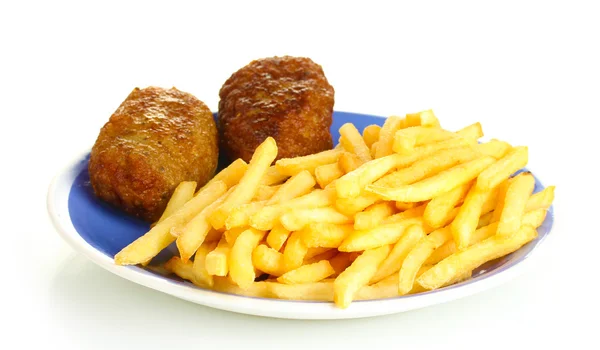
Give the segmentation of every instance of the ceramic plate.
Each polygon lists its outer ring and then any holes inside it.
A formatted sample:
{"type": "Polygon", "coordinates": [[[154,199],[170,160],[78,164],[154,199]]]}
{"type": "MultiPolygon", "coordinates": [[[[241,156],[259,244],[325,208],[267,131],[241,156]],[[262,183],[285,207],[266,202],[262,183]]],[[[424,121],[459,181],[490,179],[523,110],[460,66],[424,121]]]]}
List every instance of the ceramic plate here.
{"type": "MultiPolygon", "coordinates": [[[[341,310],[326,302],[290,301],[240,296],[205,290],[172,276],[166,276],[154,271],[135,266],[118,266],[113,263],[114,254],[150,229],[148,223],[129,216],[99,200],[94,196],[89,180],[87,166],[89,155],[88,151],[79,156],[60,173],[55,178],[50,186],[47,201],[49,214],[60,235],[77,251],[87,256],[90,260],[111,272],[131,281],[185,300],[211,307],[240,313],[271,317],[301,319],[335,319],[367,317],[402,312],[461,298],[494,287],[515,277],[522,271],[532,254],[549,234],[553,223],[553,208],[551,207],[543,224],[538,230],[539,237],[512,254],[486,264],[475,270],[470,280],[441,289],[420,294],[369,301],[354,301],[349,308],[341,310]]],[[[384,118],[368,115],[335,111],[331,131],[335,141],[339,138],[338,127],[347,122],[354,123],[360,131],[369,124],[383,124],[384,118]]],[[[153,261],[164,260],[176,252],[171,245],[153,261]]],[[[535,192],[544,188],[537,176],[535,192]]]]}

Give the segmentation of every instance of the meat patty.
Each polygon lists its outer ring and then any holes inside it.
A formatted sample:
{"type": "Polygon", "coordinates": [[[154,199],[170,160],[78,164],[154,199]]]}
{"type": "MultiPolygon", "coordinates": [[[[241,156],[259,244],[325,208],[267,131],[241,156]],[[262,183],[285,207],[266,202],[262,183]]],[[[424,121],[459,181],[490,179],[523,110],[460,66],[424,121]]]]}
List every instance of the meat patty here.
{"type": "Polygon", "coordinates": [[[236,72],[225,82],[220,91],[219,114],[218,118],[222,149],[230,159],[240,158],[249,161],[256,147],[270,135],[276,140],[279,150],[277,159],[307,155],[329,149],[333,146],[330,131],[334,102],[334,89],[328,82],[320,65],[307,58],[284,56],[256,60],[236,72]]]}
{"type": "Polygon", "coordinates": [[[155,221],[161,216],[171,195],[178,184],[183,181],[196,181],[199,187],[208,182],[215,172],[218,159],[218,132],[211,112],[205,104],[190,94],[178,90],[174,88],[168,90],[156,87],[149,87],[144,89],[135,88],[110,118],[101,130],[92,150],[88,168],[91,182],[96,196],[122,209],[128,213],[149,221],[155,221]]]}

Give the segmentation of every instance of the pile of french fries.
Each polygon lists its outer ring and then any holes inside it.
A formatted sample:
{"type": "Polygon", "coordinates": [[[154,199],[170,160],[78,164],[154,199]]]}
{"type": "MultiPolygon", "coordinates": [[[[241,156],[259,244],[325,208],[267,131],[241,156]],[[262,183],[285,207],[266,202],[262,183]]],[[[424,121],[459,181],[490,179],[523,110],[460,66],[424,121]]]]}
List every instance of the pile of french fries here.
{"type": "Polygon", "coordinates": [[[554,198],[554,186],[533,194],[535,180],[529,172],[512,175],[528,163],[528,149],[495,139],[482,143],[477,142],[483,135],[481,125],[476,123],[454,132],[443,129],[432,110],[387,118],[383,126],[370,125],[360,134],[353,124],[345,124],[339,129],[341,137],[336,148],[308,156],[278,160],[273,166],[278,150],[274,139],[268,138],[258,147],[249,163],[239,159],[220,172],[208,183],[196,192],[196,182],[183,182],[176,188],[160,220],[144,235],[130,244],[115,256],[115,263],[121,265],[145,264],[175,241],[180,256],[173,256],[164,266],[167,270],[200,287],[235,294],[279,299],[332,301],[340,308],[347,308],[353,300],[380,299],[433,290],[469,279],[473,270],[485,263],[513,252],[537,237],[536,228],[541,225],[554,198]]]}

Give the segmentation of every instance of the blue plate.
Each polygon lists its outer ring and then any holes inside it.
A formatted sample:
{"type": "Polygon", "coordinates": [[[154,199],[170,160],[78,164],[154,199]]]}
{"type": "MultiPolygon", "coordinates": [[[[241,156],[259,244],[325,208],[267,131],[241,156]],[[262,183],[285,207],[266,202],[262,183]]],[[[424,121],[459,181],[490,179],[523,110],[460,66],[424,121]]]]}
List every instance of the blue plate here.
{"type": "MultiPolygon", "coordinates": [[[[414,302],[414,298],[424,298],[431,294],[450,293],[446,296],[429,299],[434,300],[450,300],[485,288],[483,282],[499,276],[523,263],[547,236],[550,232],[554,218],[552,206],[538,232],[538,237],[514,253],[486,264],[474,271],[473,278],[468,281],[434,291],[419,294],[374,301],[355,301],[349,309],[343,310],[346,314],[341,314],[334,308],[326,307],[324,312],[317,310],[284,310],[283,312],[258,310],[227,301],[234,306],[227,307],[203,298],[203,294],[194,296],[180,295],[170,290],[165,290],[156,280],[166,280],[178,286],[185,285],[186,292],[202,290],[174,277],[133,266],[115,266],[111,261],[116,253],[149,230],[149,224],[127,214],[96,198],[91,187],[87,167],[90,152],[87,152],[55,178],[49,192],[48,205],[51,216],[61,235],[77,250],[81,251],[97,263],[115,273],[141,284],[202,304],[228,310],[267,316],[294,318],[338,318],[361,317],[404,311],[413,308],[431,304],[436,302],[414,302]],[[395,308],[390,304],[378,311],[372,307],[373,302],[397,302],[404,300],[406,304],[395,308]],[[371,313],[368,306],[363,309],[362,305],[371,304],[371,313]],[[141,274],[132,278],[131,272],[141,274]],[[455,292],[463,288],[465,292],[455,292]],[[482,286],[473,288],[477,283],[482,286]],[[352,312],[353,307],[357,312],[352,312]]],[[[370,124],[382,125],[385,119],[377,116],[335,111],[331,131],[334,141],[339,139],[339,129],[344,123],[351,122],[361,131],[370,124]]],[[[259,300],[266,302],[282,302],[289,305],[296,303],[328,305],[330,303],[316,302],[312,303],[243,297],[229,295],[226,297],[259,300]]],[[[177,252],[172,245],[154,259],[153,263],[164,261],[177,252]]],[[[536,176],[535,193],[545,188],[536,176]]],[[[203,293],[222,294],[214,291],[202,291],[203,293]]],[[[499,281],[507,278],[495,278],[499,281]]]]}

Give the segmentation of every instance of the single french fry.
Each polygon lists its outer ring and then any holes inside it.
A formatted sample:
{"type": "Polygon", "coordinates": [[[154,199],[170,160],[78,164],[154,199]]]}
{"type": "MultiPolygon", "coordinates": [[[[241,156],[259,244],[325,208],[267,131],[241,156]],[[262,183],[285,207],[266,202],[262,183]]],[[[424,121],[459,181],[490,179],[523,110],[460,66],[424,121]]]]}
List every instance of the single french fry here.
{"type": "Polygon", "coordinates": [[[266,205],[267,201],[262,201],[258,202],[253,202],[242,204],[232,209],[230,213],[225,222],[226,231],[236,227],[243,227],[248,226],[250,221],[250,217],[255,214],[259,211],[266,205]]]}
{"type": "Polygon", "coordinates": [[[311,192],[316,183],[314,178],[311,173],[305,170],[300,172],[289,179],[285,182],[271,198],[265,205],[272,205],[290,200],[291,199],[299,197],[311,192]]]}
{"type": "Polygon", "coordinates": [[[418,271],[432,253],[433,251],[452,238],[451,230],[447,227],[435,231],[420,240],[408,254],[403,261],[402,266],[399,272],[399,279],[398,290],[400,296],[408,293],[413,289],[413,285],[418,271]]]}
{"type": "Polygon", "coordinates": [[[481,191],[475,186],[472,186],[467,195],[462,206],[460,207],[455,219],[451,223],[450,228],[454,240],[457,244],[459,250],[466,248],[469,244],[471,235],[475,232],[480,217],[482,213],[483,204],[487,201],[490,196],[495,196],[495,190],[481,191]]]}
{"type": "Polygon", "coordinates": [[[418,202],[428,200],[438,196],[466,183],[474,179],[495,161],[494,157],[485,156],[469,162],[461,164],[413,184],[394,188],[370,185],[365,189],[369,192],[379,195],[382,199],[409,202],[418,202]]]}
{"type": "Polygon", "coordinates": [[[197,185],[196,181],[183,181],[176,187],[168,202],[166,207],[156,224],[159,223],[176,212],[179,209],[194,196],[194,192],[197,185]]]}
{"type": "Polygon", "coordinates": [[[362,192],[358,197],[352,198],[337,198],[335,201],[335,208],[341,213],[348,216],[353,216],[358,213],[364,210],[370,206],[377,203],[381,201],[378,196],[370,193],[362,192]]]}
{"type": "Polygon", "coordinates": [[[333,163],[320,166],[315,169],[315,178],[320,187],[324,188],[335,180],[339,178],[344,175],[344,171],[340,167],[338,163],[333,163]]]}
{"type": "Polygon", "coordinates": [[[342,170],[345,174],[350,172],[356,169],[362,165],[363,163],[357,155],[350,152],[343,152],[340,156],[338,160],[338,165],[342,170]]]}
{"type": "Polygon", "coordinates": [[[208,217],[223,203],[233,190],[233,188],[223,194],[212,203],[206,207],[197,215],[184,225],[173,226],[170,231],[173,236],[176,237],[176,245],[180,254],[181,259],[185,262],[191,258],[192,256],[205,240],[212,228],[208,221],[208,217]]]}
{"type": "Polygon", "coordinates": [[[377,142],[377,146],[374,158],[381,158],[393,154],[393,149],[394,137],[395,133],[399,130],[402,124],[402,118],[395,116],[391,116],[386,119],[383,126],[380,131],[379,135],[379,139],[377,142]]]}
{"type": "Polygon", "coordinates": [[[457,131],[458,132],[455,133],[464,138],[468,138],[476,140],[484,136],[484,135],[481,124],[478,122],[476,122],[457,131]]]}
{"type": "Polygon", "coordinates": [[[321,207],[323,208],[300,209],[287,212],[280,217],[281,224],[287,229],[291,231],[295,231],[300,230],[310,223],[324,223],[341,224],[352,223],[352,218],[338,212],[332,207],[321,207]]]}
{"type": "Polygon", "coordinates": [[[458,204],[463,201],[474,182],[468,182],[434,198],[427,204],[423,215],[425,222],[430,226],[434,228],[440,228],[447,222],[451,212],[455,207],[458,204]]]}
{"type": "Polygon", "coordinates": [[[210,275],[217,276],[227,276],[229,270],[228,259],[231,247],[227,241],[225,236],[223,235],[219,241],[217,247],[206,255],[205,264],[206,270],[210,275]]]}
{"type": "Polygon", "coordinates": [[[399,213],[392,215],[384,219],[382,223],[385,224],[389,224],[401,222],[405,220],[411,218],[417,218],[422,216],[426,208],[427,204],[423,204],[418,206],[417,206],[399,213]]]}
{"type": "Polygon", "coordinates": [[[549,186],[544,189],[532,195],[528,200],[525,209],[526,213],[536,209],[542,208],[546,209],[550,207],[554,199],[555,186],[549,186]]]}
{"type": "Polygon", "coordinates": [[[394,187],[411,184],[436,174],[440,172],[462,163],[474,160],[481,156],[471,146],[460,147],[440,150],[432,154],[427,157],[417,161],[408,167],[393,172],[381,178],[374,183],[375,186],[381,186],[394,187]]]}
{"type": "Polygon", "coordinates": [[[266,241],[269,246],[277,251],[281,251],[281,248],[288,238],[291,232],[280,224],[278,224],[268,233],[266,241]]]}
{"type": "Polygon", "coordinates": [[[270,248],[263,244],[259,244],[254,250],[252,255],[252,259],[253,265],[261,271],[273,276],[278,276],[282,275],[286,271],[284,267],[283,258],[283,254],[274,249],[270,248]]]}
{"type": "Polygon", "coordinates": [[[142,263],[150,260],[177,239],[169,233],[171,227],[184,224],[196,215],[225,192],[227,188],[226,184],[221,181],[217,181],[206,187],[196,196],[190,200],[182,207],[173,214],[156,225],[145,234],[134,241],[116,254],[114,260],[117,265],[133,265],[142,263]]]}
{"type": "Polygon", "coordinates": [[[332,281],[325,280],[323,281],[312,283],[296,284],[292,285],[274,282],[265,282],[269,294],[278,299],[291,300],[300,300],[323,301],[331,302],[333,299],[334,290],[332,281]]]}
{"type": "Polygon", "coordinates": [[[380,223],[386,218],[394,214],[396,206],[394,202],[381,202],[383,203],[374,204],[369,207],[362,212],[356,213],[354,220],[354,229],[359,230],[363,230],[375,227],[380,223]]]}
{"type": "MultiPolygon", "coordinates": [[[[436,264],[457,251],[456,245],[453,239],[447,242],[433,252],[426,262],[426,264],[436,264]]],[[[484,240],[495,235],[497,230],[498,224],[497,222],[478,228],[471,236],[469,246],[484,240]]],[[[531,211],[525,214],[522,221],[522,225],[528,225],[535,228],[539,227],[544,221],[546,214],[546,208],[540,208],[531,211]]]]}
{"type": "Polygon", "coordinates": [[[378,267],[390,252],[390,245],[385,245],[375,249],[367,250],[360,255],[350,266],[335,279],[334,284],[334,302],[338,307],[345,308],[349,306],[357,291],[368,283],[376,272],[378,267]]]}
{"type": "Polygon", "coordinates": [[[304,244],[308,247],[337,248],[345,238],[349,236],[353,231],[353,224],[344,224],[318,223],[310,223],[300,232],[304,244]]]}
{"type": "Polygon", "coordinates": [[[434,127],[415,126],[398,130],[394,136],[393,150],[398,153],[403,154],[409,154],[417,146],[442,141],[458,137],[458,135],[446,130],[434,127]]]}
{"type": "Polygon", "coordinates": [[[497,186],[498,190],[498,198],[492,214],[491,222],[498,222],[500,219],[501,214],[504,207],[505,199],[509,184],[512,179],[511,180],[510,178],[505,180],[497,186]]]}
{"type": "Polygon", "coordinates": [[[206,257],[210,252],[214,250],[217,245],[217,242],[207,242],[200,246],[197,250],[194,256],[193,271],[196,281],[200,281],[210,287],[214,286],[213,276],[207,271],[205,261],[206,263],[206,257]]]}
{"type": "Polygon", "coordinates": [[[429,290],[438,288],[455,277],[469,271],[471,271],[486,262],[511,253],[515,251],[525,244],[537,237],[537,232],[533,227],[526,225],[520,228],[514,235],[506,237],[495,235],[471,246],[465,250],[457,252],[448,257],[437,264],[418,278],[417,281],[421,286],[429,290]]]}
{"type": "Polygon", "coordinates": [[[196,196],[206,187],[217,181],[223,181],[227,186],[228,189],[238,184],[240,180],[244,175],[249,165],[242,159],[237,159],[228,166],[215,175],[209,182],[197,191],[196,196]]]}
{"type": "Polygon", "coordinates": [[[232,281],[230,277],[221,277],[215,276],[213,289],[223,293],[239,295],[253,297],[270,298],[274,298],[268,289],[268,282],[255,282],[245,289],[240,288],[239,286],[232,281]]]}
{"type": "Polygon", "coordinates": [[[230,256],[230,260],[229,273],[231,278],[240,288],[245,289],[249,288],[252,284],[256,276],[252,260],[253,252],[263,238],[266,232],[250,228],[242,232],[236,240],[231,249],[230,256]]]}
{"type": "Polygon", "coordinates": [[[276,166],[272,165],[274,166],[270,166],[262,178],[261,177],[260,184],[262,185],[271,186],[283,183],[283,182],[289,178],[289,175],[282,174],[277,170],[276,166]]]}
{"type": "MultiPolygon", "coordinates": [[[[376,283],[399,271],[405,258],[416,244],[425,236],[425,234],[421,226],[417,225],[410,225],[405,231],[397,243],[393,247],[387,258],[382,262],[377,271],[370,281],[371,284],[376,283]]],[[[395,293],[398,294],[398,283],[395,284],[395,293]]]]}
{"type": "Polygon", "coordinates": [[[272,186],[262,185],[262,184],[258,186],[258,190],[254,197],[253,197],[251,201],[268,201],[277,191],[281,186],[282,185],[276,185],[272,186]]]}
{"type": "Polygon", "coordinates": [[[364,128],[362,136],[367,147],[371,148],[373,144],[379,140],[379,136],[380,134],[381,128],[379,125],[373,124],[364,128]]]}
{"type": "Polygon", "coordinates": [[[291,210],[317,208],[330,206],[335,203],[336,193],[334,188],[330,188],[321,190],[317,189],[303,196],[292,199],[286,202],[264,207],[264,208],[250,218],[250,226],[262,230],[270,230],[275,227],[279,220],[281,215],[286,212],[291,210]]]}
{"type": "Polygon", "coordinates": [[[308,247],[303,243],[301,232],[293,232],[288,239],[283,254],[283,264],[285,271],[293,270],[301,266],[308,251],[308,247]]]}
{"type": "Polygon", "coordinates": [[[525,214],[526,204],[532,193],[535,183],[534,177],[529,173],[521,173],[514,178],[509,185],[506,194],[505,201],[498,225],[497,234],[501,236],[508,236],[513,234],[520,228],[523,215],[525,214]]]}
{"type": "Polygon", "coordinates": [[[479,144],[475,146],[475,149],[482,154],[494,157],[494,158],[499,159],[505,156],[507,152],[511,149],[512,146],[506,142],[495,139],[493,139],[487,142],[479,144]]]}
{"type": "Polygon", "coordinates": [[[509,178],[510,175],[527,165],[528,159],[528,148],[525,146],[519,146],[512,149],[502,158],[496,161],[486,169],[478,175],[476,185],[482,191],[488,190],[496,187],[503,181],[509,178]]]}
{"type": "Polygon", "coordinates": [[[286,272],[277,279],[278,282],[286,284],[295,284],[312,283],[320,281],[334,274],[336,272],[327,260],[322,260],[319,262],[301,266],[296,269],[286,272]]]}
{"type": "Polygon", "coordinates": [[[397,223],[389,224],[383,224],[371,229],[354,231],[350,236],[346,238],[338,248],[338,250],[347,252],[367,250],[391,244],[395,244],[400,238],[408,227],[412,225],[423,225],[423,221],[421,217],[406,219],[397,223]]]}
{"type": "Polygon", "coordinates": [[[434,115],[433,110],[429,109],[429,110],[422,111],[418,113],[420,122],[420,125],[427,127],[436,128],[440,128],[440,124],[438,118],[434,115]]]}
{"type": "Polygon", "coordinates": [[[233,245],[241,233],[247,229],[247,227],[238,227],[227,230],[223,233],[223,235],[230,246],[234,246],[233,245]]]}
{"type": "Polygon", "coordinates": [[[262,144],[257,147],[253,155],[247,170],[234,191],[229,195],[221,206],[210,215],[209,221],[215,229],[220,229],[225,226],[225,222],[231,211],[238,206],[250,202],[255,195],[262,177],[265,175],[270,165],[275,159],[277,155],[277,146],[273,137],[268,137],[262,144]]]}
{"type": "Polygon", "coordinates": [[[189,281],[198,286],[202,288],[208,288],[210,287],[203,282],[196,279],[193,268],[193,262],[189,261],[184,263],[178,256],[174,256],[164,264],[164,268],[168,271],[172,273],[185,280],[189,281]]]}
{"type": "Polygon", "coordinates": [[[369,149],[360,133],[352,123],[345,123],[339,130],[342,139],[347,141],[342,143],[346,151],[356,154],[363,163],[372,160],[369,149]]]}
{"type": "Polygon", "coordinates": [[[333,150],[328,150],[318,153],[300,157],[279,159],[276,163],[275,166],[279,173],[285,175],[292,176],[304,170],[308,170],[312,174],[314,174],[314,170],[321,165],[330,164],[338,161],[339,157],[343,153],[343,149],[331,149],[333,150]]]}

